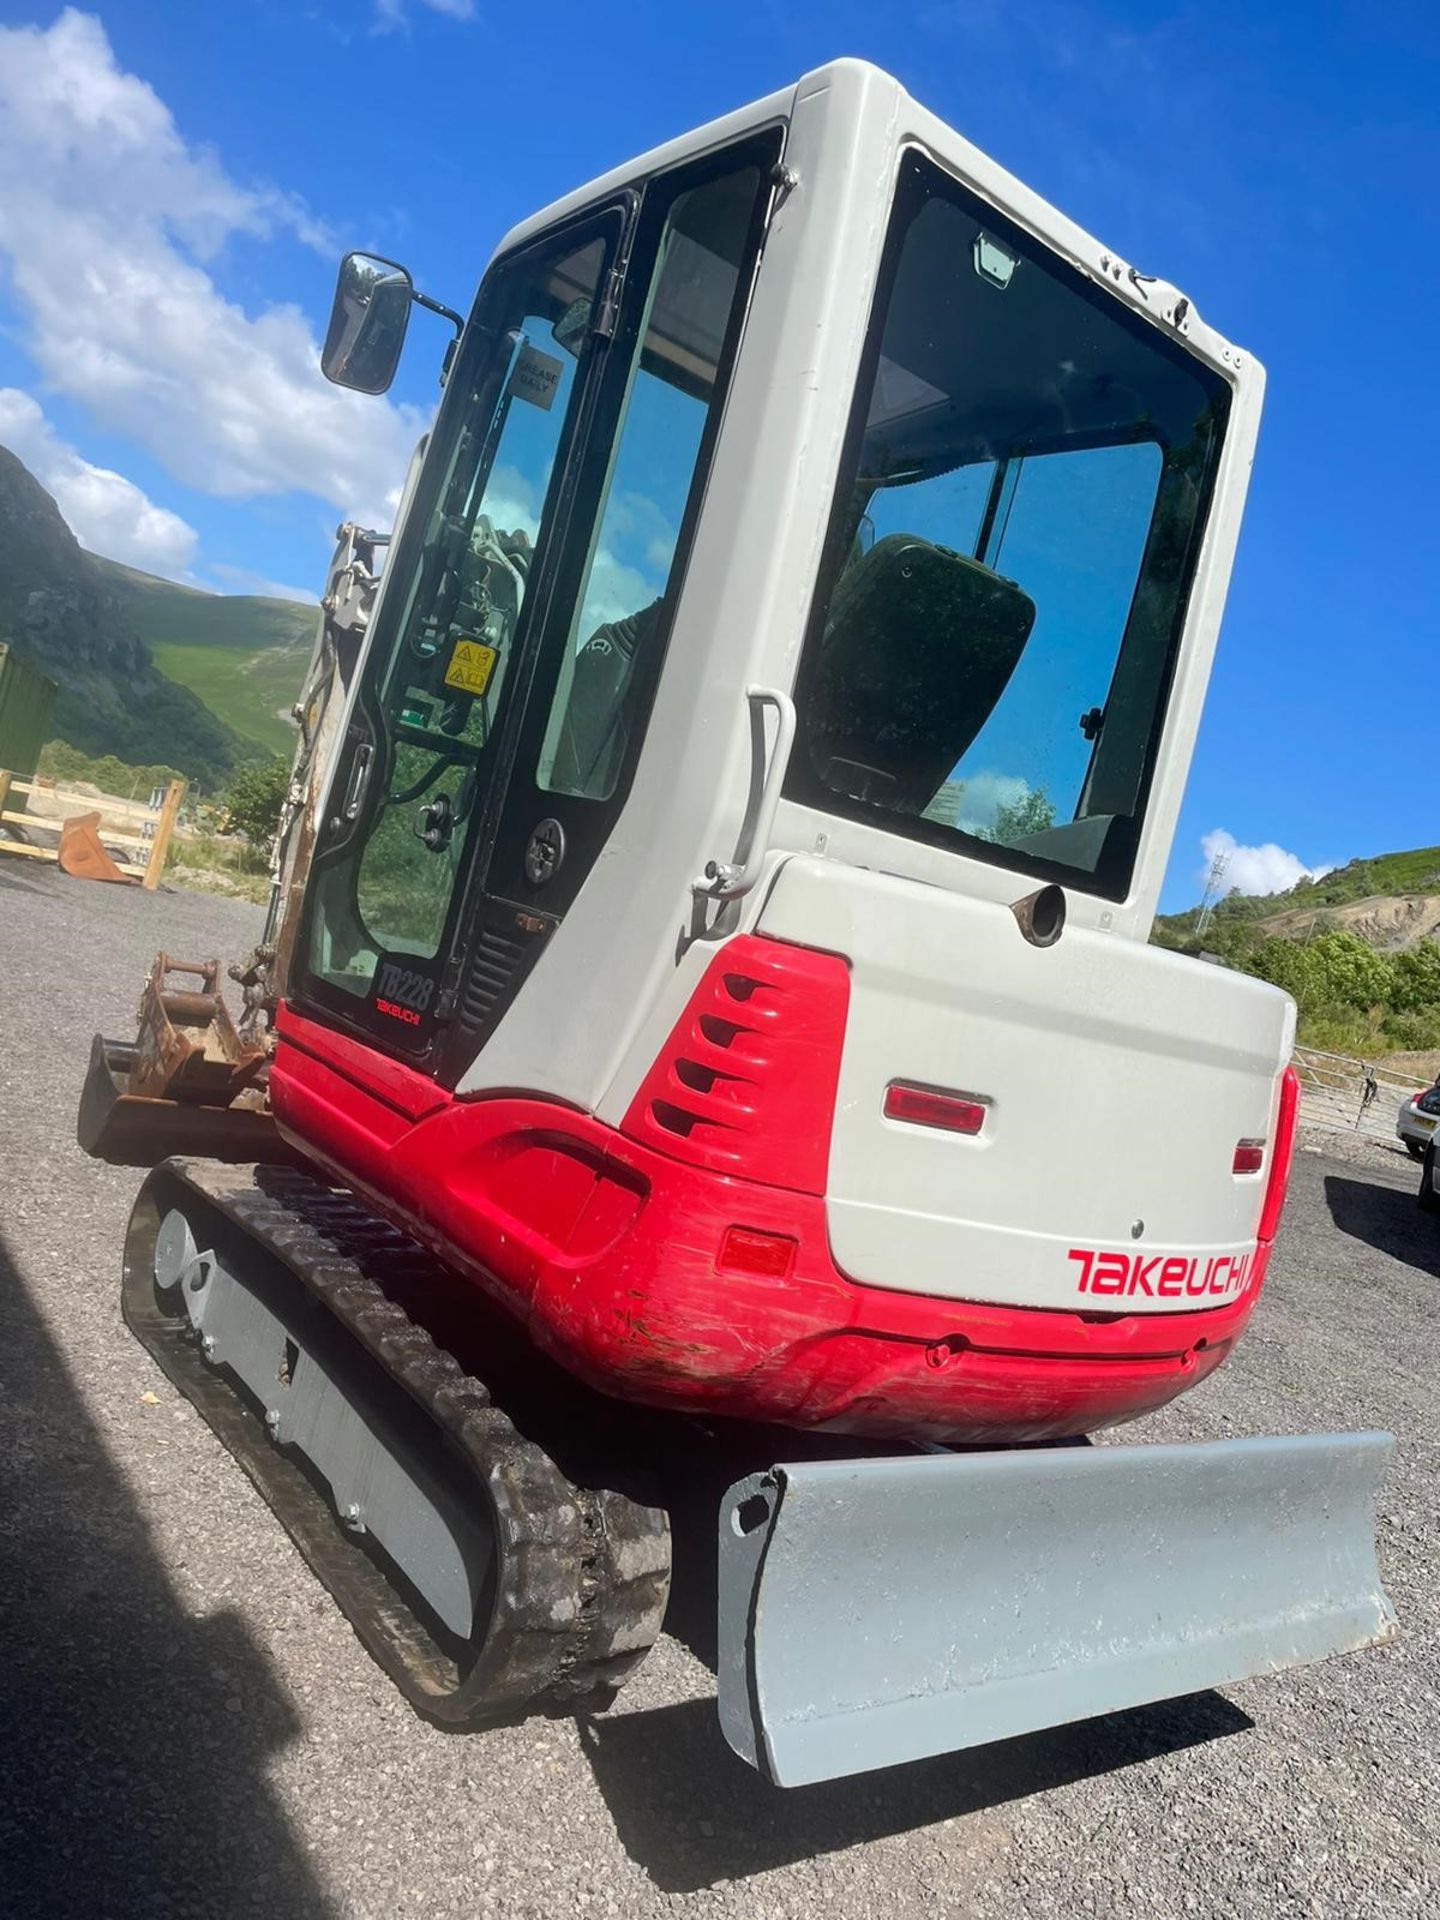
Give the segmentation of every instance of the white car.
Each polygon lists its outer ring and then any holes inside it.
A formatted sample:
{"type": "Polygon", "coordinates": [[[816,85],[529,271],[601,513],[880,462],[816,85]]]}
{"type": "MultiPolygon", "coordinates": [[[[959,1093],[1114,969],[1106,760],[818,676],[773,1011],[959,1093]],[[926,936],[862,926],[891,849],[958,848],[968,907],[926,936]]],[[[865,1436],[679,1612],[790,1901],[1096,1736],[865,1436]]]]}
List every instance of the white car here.
{"type": "Polygon", "coordinates": [[[1433,1140],[1423,1151],[1423,1162],[1420,1186],[1417,1198],[1421,1209],[1431,1214],[1440,1214],[1440,1188],[1437,1188],[1436,1168],[1437,1143],[1433,1140]]]}
{"type": "Polygon", "coordinates": [[[1397,1114],[1397,1135],[1414,1159],[1422,1158],[1440,1123],[1440,1082],[1403,1100],[1397,1114]]]}

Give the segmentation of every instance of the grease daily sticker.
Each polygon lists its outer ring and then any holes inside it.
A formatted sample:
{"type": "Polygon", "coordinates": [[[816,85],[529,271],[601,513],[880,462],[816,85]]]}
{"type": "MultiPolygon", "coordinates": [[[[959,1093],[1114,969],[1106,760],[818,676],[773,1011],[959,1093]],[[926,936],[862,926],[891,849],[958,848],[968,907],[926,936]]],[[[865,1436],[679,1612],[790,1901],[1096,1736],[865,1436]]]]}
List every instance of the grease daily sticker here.
{"type": "Polygon", "coordinates": [[[508,388],[511,395],[547,411],[553,406],[564,364],[562,360],[545,354],[527,344],[521,351],[514,365],[508,388]]]}

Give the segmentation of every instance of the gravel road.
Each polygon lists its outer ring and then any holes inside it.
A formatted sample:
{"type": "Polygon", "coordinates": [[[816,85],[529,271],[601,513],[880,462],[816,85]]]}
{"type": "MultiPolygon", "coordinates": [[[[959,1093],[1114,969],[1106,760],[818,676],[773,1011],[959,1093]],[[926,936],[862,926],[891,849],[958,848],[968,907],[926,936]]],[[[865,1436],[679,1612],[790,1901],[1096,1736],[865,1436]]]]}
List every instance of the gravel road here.
{"type": "Polygon", "coordinates": [[[1080,1916],[1421,1916],[1440,1912],[1440,1640],[1437,1636],[1436,1348],[1440,1229],[1414,1209],[1414,1172],[1399,1154],[1352,1162],[1305,1151],[1265,1302],[1240,1352],[1214,1381],[1136,1434],[1171,1439],[1380,1425],[1400,1436],[1380,1529],[1383,1567],[1405,1634],[1387,1650],[840,1785],[778,1794],[727,1753],[713,1718],[711,1675],[668,1637],[612,1715],[459,1738],[433,1731],[401,1706],[238,1470],[120,1325],[116,1284],[122,1229],[139,1176],[86,1161],[73,1144],[73,1113],[93,1029],[124,1033],[151,953],[235,955],[255,937],[259,911],[231,900],[90,886],[0,860],[0,1707],[0,1909],[18,1916],[248,1915],[290,1920],[400,1914],[825,1916],[977,1915],[977,1920],[1080,1916]]]}

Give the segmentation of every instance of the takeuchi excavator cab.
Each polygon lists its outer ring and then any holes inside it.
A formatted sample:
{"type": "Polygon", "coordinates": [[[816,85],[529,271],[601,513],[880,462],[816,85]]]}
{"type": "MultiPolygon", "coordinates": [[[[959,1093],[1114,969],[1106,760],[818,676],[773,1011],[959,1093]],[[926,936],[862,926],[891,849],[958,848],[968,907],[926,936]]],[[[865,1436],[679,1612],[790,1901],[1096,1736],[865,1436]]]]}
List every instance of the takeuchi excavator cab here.
{"type": "MultiPolygon", "coordinates": [[[[1271,1153],[1237,1176],[1236,1142],[1278,1139],[1286,1005],[1255,983],[1207,978],[1144,945],[1191,745],[1255,430],[1259,371],[1206,327],[1182,294],[1110,256],[866,66],[849,62],[631,165],[524,224],[501,245],[450,357],[440,411],[394,541],[321,819],[269,1085],[280,1130],[507,1303],[572,1370],[632,1396],[857,1430],[1014,1438],[1086,1430],[1156,1405],[1222,1359],[1255,1299],[1271,1153]],[[1046,1390],[1000,1359],[953,1371],[923,1354],[1034,1349],[1054,1350],[1046,1390]],[[1108,1341],[1079,1316],[1118,1283],[1125,1327],[1108,1341]],[[1184,1114],[1192,1176],[1183,1178],[1158,1112],[1184,1114]],[[765,1289],[780,1275],[791,1289],[784,1328],[765,1289]]],[[[402,269],[352,256],[343,269],[326,370],[371,391],[398,353],[411,286],[402,269]]]]}

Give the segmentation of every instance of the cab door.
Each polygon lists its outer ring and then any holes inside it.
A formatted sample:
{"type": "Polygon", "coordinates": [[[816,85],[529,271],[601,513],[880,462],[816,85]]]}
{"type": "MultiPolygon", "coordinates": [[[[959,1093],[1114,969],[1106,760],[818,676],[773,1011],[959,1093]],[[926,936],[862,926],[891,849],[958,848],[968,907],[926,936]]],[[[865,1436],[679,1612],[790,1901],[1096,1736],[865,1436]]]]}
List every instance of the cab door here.
{"type": "Polygon", "coordinates": [[[578,461],[613,331],[614,291],[637,204],[631,197],[502,261],[486,278],[442,406],[421,486],[400,540],[316,845],[296,996],[304,1005],[407,1055],[428,1055],[442,1020],[443,982],[468,886],[492,836],[534,658],[544,642],[555,566],[574,499],[578,461]]]}
{"type": "MultiPolygon", "coordinates": [[[[577,488],[586,505],[585,533],[574,527],[552,589],[557,616],[547,621],[468,938],[453,967],[442,1079],[457,1081],[513,1001],[545,945],[590,875],[625,802],[649,718],[759,252],[781,143],[778,130],[651,181],[634,242],[616,338],[577,488]]],[[[624,912],[624,875],[614,875],[617,913],[624,912]]],[[[543,992],[533,1004],[533,1018],[544,1020],[543,992]]]]}
{"type": "Polygon", "coordinates": [[[455,1083],[503,1016],[592,868],[624,803],[648,719],[769,206],[779,130],[650,180],[639,200],[527,250],[482,289],[483,335],[442,412],[428,506],[411,517],[423,530],[387,591],[386,634],[376,636],[316,863],[301,998],[455,1083]]]}

